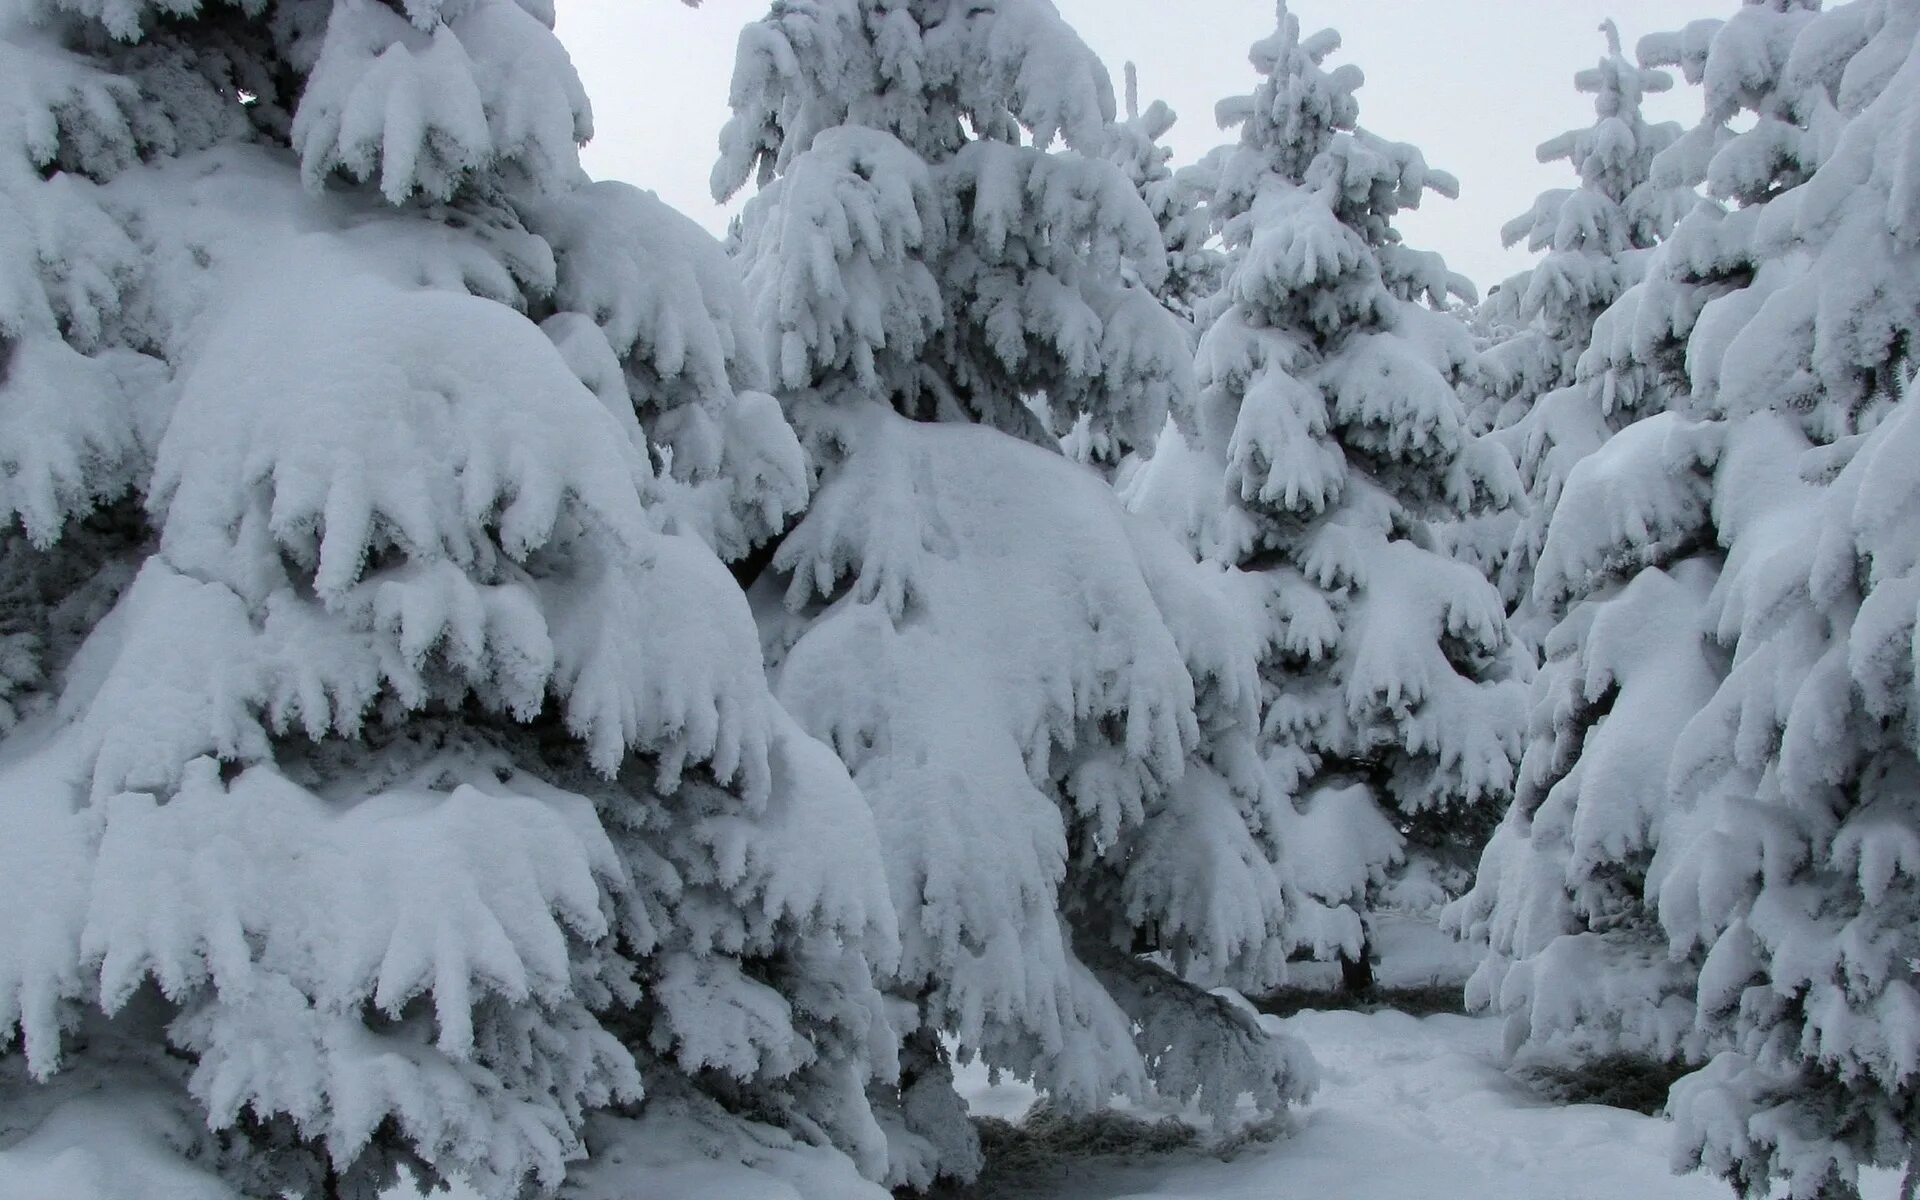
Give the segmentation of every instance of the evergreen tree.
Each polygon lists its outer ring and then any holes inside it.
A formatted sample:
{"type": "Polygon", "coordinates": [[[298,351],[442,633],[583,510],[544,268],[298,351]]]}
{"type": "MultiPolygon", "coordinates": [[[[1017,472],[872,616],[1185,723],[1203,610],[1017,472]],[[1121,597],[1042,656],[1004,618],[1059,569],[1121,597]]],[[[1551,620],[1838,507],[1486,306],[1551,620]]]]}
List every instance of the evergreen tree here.
{"type": "Polygon", "coordinates": [[[1224,290],[1204,316],[1197,404],[1130,483],[1130,500],[1181,527],[1201,554],[1244,569],[1262,631],[1263,755],[1291,871],[1317,904],[1297,911],[1292,938],[1319,958],[1341,957],[1354,987],[1368,983],[1368,920],[1381,907],[1428,908],[1457,890],[1510,785],[1520,723],[1518,686],[1501,680],[1508,639],[1500,598],[1476,571],[1437,552],[1430,523],[1511,495],[1514,471],[1498,450],[1471,438],[1455,388],[1471,364],[1471,337],[1446,302],[1469,288],[1436,257],[1404,247],[1391,221],[1428,191],[1458,190],[1409,146],[1385,141],[1357,127],[1359,70],[1322,67],[1339,40],[1331,30],[1306,38],[1282,3],[1277,33],[1252,48],[1259,88],[1221,105],[1222,123],[1241,126],[1240,142],[1220,159],[1220,188],[1212,203],[1231,255],[1224,290]]]}
{"type": "MultiPolygon", "coordinates": [[[[1488,946],[1468,989],[1469,1005],[1495,1007],[1508,1016],[1507,1046],[1513,1052],[1636,1053],[1662,1059],[1696,1059],[1704,1050],[1691,1025],[1692,964],[1672,960],[1646,887],[1668,811],[1667,774],[1682,728],[1712,693],[1721,668],[1704,642],[1704,612],[1718,575],[1711,530],[1713,442],[1688,415],[1694,408],[1687,368],[1690,341],[1710,304],[1738,294],[1755,266],[1747,236],[1760,210],[1716,186],[1655,252],[1644,277],[1599,317],[1579,370],[1594,385],[1570,393],[1589,402],[1587,451],[1559,455],[1558,488],[1528,601],[1552,627],[1543,640],[1544,663],[1532,686],[1528,740],[1512,805],[1483,857],[1473,891],[1449,911],[1447,922],[1488,946]]],[[[1651,172],[1655,187],[1705,185],[1722,150],[1734,157],[1774,139],[1782,109],[1787,45],[1808,14],[1755,4],[1730,23],[1714,21],[1643,39],[1638,56],[1647,67],[1676,66],[1705,89],[1706,116],[1658,156],[1651,172]],[[1760,118],[1745,136],[1730,127],[1745,112],[1760,118]],[[1710,75],[1709,50],[1737,46],[1710,75]],[[1744,52],[1746,70],[1729,69],[1744,52]]],[[[1799,174],[1799,166],[1778,159],[1777,168],[1799,174]]]]}
{"type": "Polygon", "coordinates": [[[1520,468],[1530,501],[1525,507],[1468,520],[1453,535],[1456,549],[1495,579],[1510,607],[1524,609],[1538,555],[1569,468],[1638,413],[1615,403],[1617,390],[1603,369],[1581,377],[1576,370],[1600,315],[1642,276],[1649,253],[1696,201],[1692,187],[1653,182],[1653,161],[1681,135],[1677,124],[1650,124],[1640,112],[1644,96],[1669,91],[1673,78],[1664,70],[1639,67],[1624,57],[1617,29],[1610,21],[1603,26],[1608,52],[1597,64],[1574,75],[1577,89],[1594,97],[1595,124],[1561,134],[1538,147],[1541,162],[1565,161],[1579,177],[1579,187],[1549,190],[1502,230],[1506,246],[1522,242],[1545,256],[1537,265],[1507,280],[1482,304],[1482,319],[1506,332],[1480,357],[1476,423],[1508,447],[1520,468]]]}
{"type": "Polygon", "coordinates": [[[1162,101],[1156,101],[1143,110],[1139,106],[1137,70],[1131,62],[1125,69],[1126,119],[1118,125],[1110,158],[1127,175],[1153,215],[1168,254],[1164,281],[1153,290],[1165,306],[1191,323],[1197,306],[1218,291],[1223,256],[1212,244],[1215,235],[1206,205],[1212,189],[1205,165],[1199,164],[1176,170],[1170,166],[1173,150],[1162,141],[1176,124],[1176,113],[1162,101]]]}
{"type": "Polygon", "coordinates": [[[1709,1064],[1673,1089],[1681,1166],[1707,1166],[1755,1197],[1783,1179],[1794,1198],[1856,1196],[1859,1167],[1913,1164],[1920,1002],[1912,977],[1920,827],[1913,801],[1916,738],[1906,699],[1914,629],[1902,591],[1912,553],[1886,540],[1913,519],[1904,375],[1920,300],[1912,281],[1916,240],[1907,125],[1920,102],[1912,5],[1866,0],[1819,13],[1815,4],[1749,3],[1730,21],[1643,43],[1643,57],[1682,62],[1706,85],[1706,117],[1656,168],[1700,178],[1716,200],[1683,220],[1619,325],[1636,331],[1595,351],[1684,379],[1675,409],[1630,426],[1573,469],[1547,538],[1535,595],[1566,606],[1541,677],[1519,799],[1483,862],[1481,885],[1455,916],[1493,941],[1471,993],[1508,1011],[1513,1046],[1633,1051],[1709,1064]]]}
{"type": "Polygon", "coordinates": [[[404,1168],[504,1198],[558,1187],[591,1147],[600,1179],[573,1179],[577,1196],[619,1194],[618,1163],[707,1172],[718,1158],[838,1196],[876,1196],[885,1150],[864,1087],[894,1065],[875,973],[895,961],[895,928],[872,818],[839,763],[772,700],[748,604],[718,557],[741,555],[806,501],[805,459],[766,384],[739,281],[718,245],[645,192],[583,180],[574,148],[591,131],[588,105],[542,5],[504,1],[177,3],[11,0],[0,9],[0,572],[0,1191],[29,1195],[132,1195],[373,1197],[404,1168]]]}
{"type": "MultiPolygon", "coordinates": [[[[1916,472],[1908,376],[1920,323],[1920,166],[1911,135],[1920,107],[1920,11],[1912,3],[1867,0],[1773,22],[1786,49],[1779,151],[1723,149],[1715,187],[1765,200],[1751,236],[1752,281],[1704,312],[1688,350],[1696,398],[1720,438],[1712,518],[1726,565],[1707,611],[1708,629],[1728,668],[1711,700],[1685,729],[1671,776],[1677,804],[1648,886],[1675,952],[1700,958],[1695,1021],[1719,1056],[1673,1092],[1683,1162],[1705,1165],[1756,1197],[1783,1180],[1794,1197],[1856,1196],[1861,1167],[1916,1168],[1920,1104],[1920,735],[1914,704],[1916,472]]],[[[1722,35],[1708,58],[1710,75],[1725,57],[1751,54],[1722,35]]]]}
{"type": "Polygon", "coordinates": [[[811,451],[820,489],[759,585],[781,698],[841,754],[877,815],[905,946],[891,985],[906,1049],[899,1086],[876,1089],[893,1147],[891,1182],[916,1186],[979,1169],[979,1150],[952,1085],[945,1046],[1033,1080],[1058,1103],[1083,1107],[1152,1089],[1226,1115],[1248,1092],[1263,1110],[1300,1098],[1312,1084],[1312,1060],[1207,986],[1266,987],[1280,978],[1292,902],[1257,765],[1254,648],[1222,573],[1195,565],[1167,534],[1124,512],[1104,482],[1057,451],[1070,423],[1115,452],[1146,443],[1190,388],[1189,346],[1179,321],[1154,296],[1168,276],[1166,247],[1133,182],[1111,162],[1117,115],[1106,71],[1044,0],[965,6],[913,0],[783,2],[744,33],[715,191],[724,197],[756,174],[763,186],[744,211],[742,249],[787,408],[811,451]]]}
{"type": "MultiPolygon", "coordinates": [[[[1214,244],[1215,235],[1206,205],[1213,191],[1211,163],[1194,164],[1176,171],[1170,165],[1173,151],[1162,140],[1176,122],[1175,114],[1164,102],[1156,101],[1143,111],[1139,108],[1137,71],[1133,63],[1126,64],[1126,119],[1115,126],[1108,158],[1124,173],[1146,204],[1158,227],[1166,252],[1164,277],[1149,288],[1165,307],[1181,319],[1190,340],[1198,335],[1194,322],[1197,307],[1217,291],[1224,257],[1214,244]]],[[[1062,442],[1070,458],[1111,471],[1116,481],[1124,481],[1153,447],[1149,444],[1128,455],[1110,437],[1095,436],[1091,417],[1083,413],[1062,442]]]]}

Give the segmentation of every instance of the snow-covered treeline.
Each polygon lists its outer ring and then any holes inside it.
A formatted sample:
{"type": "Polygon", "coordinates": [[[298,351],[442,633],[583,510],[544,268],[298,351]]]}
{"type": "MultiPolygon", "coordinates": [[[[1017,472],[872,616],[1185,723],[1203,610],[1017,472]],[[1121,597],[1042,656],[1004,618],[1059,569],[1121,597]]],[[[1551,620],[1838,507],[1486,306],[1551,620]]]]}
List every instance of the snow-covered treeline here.
{"type": "Polygon", "coordinates": [[[1313,1051],[1245,1001],[1304,976],[1371,988],[1386,920],[1441,917],[1479,959],[1466,1000],[1505,1017],[1508,1054],[1674,1062],[1675,1167],[1714,1171],[1751,1196],[1848,1197],[1862,1168],[1912,1164],[1920,1111],[1920,427],[1908,401],[1920,279],[1920,0],[1750,0],[1728,18],[1623,43],[1573,78],[1597,119],[1540,147],[1579,177],[1507,227],[1544,257],[1486,298],[1396,229],[1399,215],[1461,184],[1360,121],[1361,72],[1281,4],[1206,157],[1172,162],[1172,111],[1123,91],[1048,0],[779,0],[743,31],[712,191],[748,199],[726,245],[634,185],[588,179],[576,156],[595,119],[543,0],[0,0],[0,1197],[374,1198],[406,1175],[495,1197],[722,1196],[879,1200],[977,1176],[983,1161],[955,1068],[1017,1076],[1067,1110],[1155,1100],[1231,1124],[1311,1102],[1313,1051]],[[1647,122],[1641,99],[1685,83],[1702,97],[1693,128],[1647,122]]]}

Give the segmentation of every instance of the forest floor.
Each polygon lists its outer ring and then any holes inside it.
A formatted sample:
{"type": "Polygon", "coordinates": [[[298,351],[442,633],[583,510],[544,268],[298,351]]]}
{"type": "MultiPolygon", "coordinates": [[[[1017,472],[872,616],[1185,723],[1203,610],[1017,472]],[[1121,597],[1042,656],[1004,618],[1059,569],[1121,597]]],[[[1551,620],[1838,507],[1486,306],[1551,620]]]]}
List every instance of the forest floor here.
{"type": "MultiPolygon", "coordinates": [[[[1417,1017],[1398,1012],[1304,1011],[1267,1022],[1308,1042],[1322,1066],[1321,1090],[1271,1141],[1243,1146],[1228,1160],[1199,1149],[1144,1154],[1073,1155],[1022,1163],[1018,1172],[996,1171],[974,1195],[989,1200],[1732,1200],[1729,1188],[1708,1176],[1674,1177],[1668,1168],[1669,1125],[1660,1118],[1596,1104],[1557,1104],[1498,1067],[1499,1022],[1447,1014],[1417,1017]]],[[[1031,1093],[1016,1085],[991,1085],[981,1071],[962,1079],[970,1102],[979,1113],[1017,1120],[1032,1102],[1031,1093]]],[[[1894,1200],[1898,1180],[1888,1172],[1869,1179],[1864,1200],[1894,1200]]]]}
{"type": "MultiPolygon", "coordinates": [[[[1499,1019],[1459,1015],[1460,985],[1472,959],[1425,920],[1386,921],[1376,932],[1387,951],[1380,975],[1380,1003],[1339,1010],[1317,1008],[1337,981],[1330,965],[1298,967],[1295,988],[1262,1002],[1264,1024],[1305,1041],[1321,1065],[1321,1086],[1309,1105],[1217,1147],[1207,1147],[1198,1116],[1172,1108],[1123,1110],[1117,1120],[1062,1120],[1037,1109],[1034,1090],[1016,1081],[993,1082],[983,1066],[961,1067],[956,1083],[982,1126],[990,1157],[988,1173],[973,1187],[944,1191],[937,1200],[1734,1200],[1730,1188],[1710,1176],[1675,1176],[1668,1167],[1672,1127],[1656,1114],[1670,1078],[1638,1067],[1573,1080],[1522,1076],[1501,1066],[1499,1019]],[[1569,1094],[1608,1098],[1611,1104],[1566,1102],[1569,1094]]],[[[1888,1171],[1868,1177],[1862,1200],[1896,1200],[1899,1178],[1888,1171]]],[[[388,1200],[414,1200],[410,1189],[399,1189],[388,1200]]],[[[470,1200],[472,1193],[456,1188],[447,1200],[470,1200]]],[[[724,1200],[758,1200],[721,1191],[724,1200]]]]}
{"type": "MultiPolygon", "coordinates": [[[[1138,1109],[1109,1124],[1035,1119],[1035,1093],[1018,1082],[992,1082],[984,1068],[962,1068],[958,1083],[976,1117],[998,1119],[999,1144],[987,1174],[975,1186],[943,1193],[940,1200],[1734,1200],[1727,1186],[1706,1175],[1674,1176],[1668,1167],[1671,1128],[1664,1119],[1623,1108],[1558,1101],[1499,1066],[1500,1022],[1494,1018],[1440,1014],[1417,1016],[1397,1011],[1306,1011],[1261,1020],[1308,1043],[1321,1064],[1321,1087],[1310,1104],[1228,1149],[1205,1148],[1186,1123],[1192,1114],[1138,1109]]],[[[1896,1200],[1898,1178],[1888,1171],[1867,1178],[1863,1200],[1896,1200]]],[[[719,1190],[700,1194],[735,1200],[794,1195],[780,1187],[748,1197],[719,1190]]],[[[389,1193],[389,1200],[418,1197],[405,1188],[389,1193]]],[[[473,1193],[455,1187],[449,1200],[469,1200],[473,1193]]]]}

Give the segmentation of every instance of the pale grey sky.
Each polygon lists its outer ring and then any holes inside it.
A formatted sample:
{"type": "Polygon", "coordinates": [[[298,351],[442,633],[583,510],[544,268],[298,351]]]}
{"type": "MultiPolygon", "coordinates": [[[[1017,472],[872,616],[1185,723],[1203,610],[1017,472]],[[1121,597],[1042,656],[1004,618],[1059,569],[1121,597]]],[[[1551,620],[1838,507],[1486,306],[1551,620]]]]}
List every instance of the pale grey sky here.
{"type": "MultiPolygon", "coordinates": [[[[1431,163],[1461,177],[1463,192],[1457,203],[1435,197],[1400,223],[1411,244],[1441,253],[1484,288],[1529,263],[1524,248],[1502,251],[1497,231],[1541,191],[1573,180],[1564,164],[1537,164],[1534,147],[1560,131],[1592,122],[1591,100],[1573,90],[1572,74],[1597,60],[1603,48],[1599,22],[1613,16],[1631,46],[1642,34],[1737,10],[1739,0],[1296,0],[1292,7],[1309,30],[1334,25],[1345,39],[1335,62],[1354,62],[1366,71],[1361,121],[1378,134],[1419,145],[1431,163]]],[[[562,0],[558,25],[594,102],[597,134],[584,156],[591,173],[646,186],[717,232],[726,221],[707,191],[739,27],[767,11],[767,0],[706,0],[698,10],[664,0],[562,0]]],[[[1213,120],[1213,102],[1254,85],[1246,47],[1273,29],[1273,0],[1055,0],[1061,11],[1119,78],[1125,60],[1138,63],[1143,99],[1164,98],[1182,118],[1170,138],[1180,161],[1188,161],[1223,139],[1213,120]]],[[[1675,90],[1648,106],[1657,117],[1691,122],[1699,110],[1698,92],[1677,80],[1675,90]]]]}

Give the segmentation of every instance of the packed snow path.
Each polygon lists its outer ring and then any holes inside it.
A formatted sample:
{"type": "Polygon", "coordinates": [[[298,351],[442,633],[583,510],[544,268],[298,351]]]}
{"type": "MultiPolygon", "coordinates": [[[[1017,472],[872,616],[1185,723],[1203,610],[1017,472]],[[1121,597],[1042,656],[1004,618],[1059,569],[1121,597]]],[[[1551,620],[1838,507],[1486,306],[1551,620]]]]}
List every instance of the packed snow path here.
{"type": "MultiPolygon", "coordinates": [[[[1670,1127],[1662,1120],[1598,1105],[1558,1106],[1540,1100],[1494,1065],[1500,1032],[1496,1020],[1450,1016],[1416,1018],[1398,1013],[1309,1012],[1278,1022],[1288,1032],[1307,1041],[1323,1065],[1323,1086],[1291,1138],[1247,1152],[1232,1162],[1193,1158],[1122,1165],[1066,1164],[1027,1195],[1048,1200],[1732,1200],[1730,1188],[1709,1176],[1674,1177],[1667,1168],[1670,1127]]],[[[1864,1200],[1894,1200],[1898,1182],[1890,1172],[1868,1177],[1864,1200]]],[[[999,1087],[980,1099],[1004,1112],[1009,1089],[999,1087]]]]}

